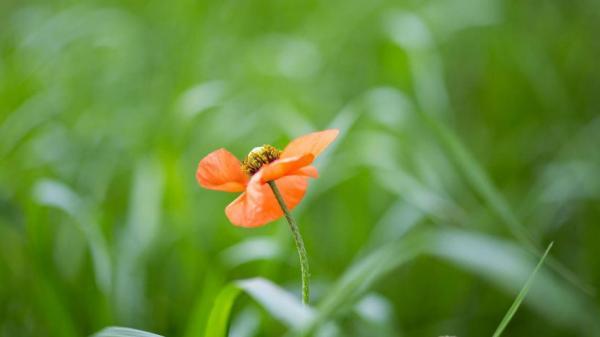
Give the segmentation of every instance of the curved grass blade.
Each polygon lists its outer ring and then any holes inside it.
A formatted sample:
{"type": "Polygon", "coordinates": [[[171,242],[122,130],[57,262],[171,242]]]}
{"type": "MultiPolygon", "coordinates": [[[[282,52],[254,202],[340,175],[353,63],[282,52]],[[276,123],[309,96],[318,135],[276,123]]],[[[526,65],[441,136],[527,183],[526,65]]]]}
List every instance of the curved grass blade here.
{"type": "Polygon", "coordinates": [[[99,225],[92,215],[91,207],[77,194],[70,188],[61,182],[47,179],[41,179],[36,184],[33,190],[33,194],[36,202],[42,205],[53,207],[61,210],[72,217],[85,238],[89,247],[92,259],[97,284],[104,294],[109,294],[112,286],[112,266],[108,246],[99,225]]]}
{"type": "Polygon", "coordinates": [[[118,327],[108,327],[91,336],[92,337],[161,337],[163,336],[152,333],[140,330],[130,328],[118,327]]]}
{"type": "Polygon", "coordinates": [[[502,333],[518,309],[528,292],[533,283],[533,282],[538,271],[542,265],[553,245],[553,241],[547,248],[544,254],[531,274],[528,279],[504,317],[497,328],[493,336],[494,337],[499,337],[502,333]]]}
{"type": "Polygon", "coordinates": [[[205,337],[213,336],[217,337],[220,336],[227,336],[230,313],[234,303],[241,291],[241,289],[234,283],[225,286],[216,298],[213,308],[210,313],[206,328],[205,337]]]}
{"type": "Polygon", "coordinates": [[[255,278],[236,282],[237,286],[249,295],[265,309],[275,318],[286,325],[293,328],[297,328],[304,325],[314,317],[314,310],[307,305],[303,305],[294,295],[265,279],[259,278],[255,278]]]}
{"type": "Polygon", "coordinates": [[[261,278],[253,278],[234,282],[227,285],[223,288],[217,297],[210,314],[205,333],[205,337],[226,337],[228,328],[231,310],[236,300],[243,291],[257,302],[272,316],[290,328],[299,328],[314,318],[314,310],[307,306],[301,304],[293,295],[277,286],[268,280],[261,278]]]}

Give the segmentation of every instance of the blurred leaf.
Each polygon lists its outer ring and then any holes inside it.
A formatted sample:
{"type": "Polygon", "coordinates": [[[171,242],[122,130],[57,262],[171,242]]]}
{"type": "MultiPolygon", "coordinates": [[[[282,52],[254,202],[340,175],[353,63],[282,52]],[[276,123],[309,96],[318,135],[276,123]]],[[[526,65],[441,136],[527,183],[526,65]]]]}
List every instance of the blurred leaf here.
{"type": "MultiPolygon", "coordinates": [[[[536,262],[528,250],[513,242],[496,238],[490,235],[485,235],[467,231],[446,229],[433,232],[429,235],[426,253],[439,257],[479,276],[508,293],[515,294],[521,289],[531,271],[535,268],[536,262]]],[[[535,287],[530,288],[528,297],[525,302],[538,313],[556,325],[580,330],[580,334],[594,336],[598,335],[600,328],[600,323],[594,318],[600,314],[587,297],[563,279],[543,269],[538,271],[535,287]]]]}
{"type": "Polygon", "coordinates": [[[104,294],[109,294],[111,289],[112,268],[107,244],[98,224],[94,219],[89,208],[81,198],[65,184],[57,181],[44,179],[37,182],[34,188],[33,193],[35,200],[42,205],[51,206],[60,209],[74,218],[78,227],[84,235],[90,248],[97,284],[104,294]]]}
{"type": "Polygon", "coordinates": [[[363,249],[367,248],[372,249],[383,244],[399,240],[402,237],[411,231],[418,224],[423,221],[425,217],[425,213],[414,207],[403,200],[398,200],[387,210],[374,226],[369,238],[369,241],[363,247],[363,249]]]}
{"type": "Polygon", "coordinates": [[[222,289],[216,299],[209,316],[205,334],[206,337],[220,337],[218,336],[226,337],[227,335],[229,324],[229,318],[231,309],[241,290],[236,284],[229,284],[222,289]]]}
{"type": "Polygon", "coordinates": [[[213,81],[195,85],[182,93],[176,104],[178,113],[180,113],[184,118],[189,119],[195,117],[199,114],[208,109],[216,106],[221,103],[226,92],[226,83],[219,81],[213,81]]]}
{"type": "Polygon", "coordinates": [[[296,328],[301,326],[310,320],[313,315],[313,311],[309,306],[304,306],[291,294],[265,279],[258,278],[242,280],[232,283],[224,287],[218,295],[209,317],[205,337],[217,337],[221,336],[225,337],[228,330],[230,312],[233,305],[238,296],[242,291],[249,295],[265,309],[270,315],[291,328],[296,328]]]}
{"type": "Polygon", "coordinates": [[[252,237],[234,245],[228,248],[221,253],[221,257],[224,263],[231,267],[235,267],[250,262],[261,260],[272,260],[280,258],[282,249],[277,241],[269,237],[252,237]]]}
{"type": "Polygon", "coordinates": [[[364,325],[357,325],[363,329],[358,335],[375,335],[379,337],[397,337],[402,335],[401,331],[396,327],[393,321],[395,316],[393,305],[389,299],[381,295],[374,293],[369,293],[356,303],[354,310],[364,325]]]}
{"type": "Polygon", "coordinates": [[[298,327],[303,325],[311,319],[314,314],[313,310],[310,306],[302,305],[294,295],[267,280],[259,278],[237,281],[236,283],[239,288],[243,290],[268,311],[272,316],[288,326],[293,327],[298,327]]]}
{"type": "MultiPolygon", "coordinates": [[[[413,78],[416,88],[416,95],[421,108],[417,110],[431,128],[443,147],[472,187],[487,203],[490,208],[503,222],[517,239],[532,251],[541,256],[543,252],[532,239],[525,227],[513,212],[508,202],[496,188],[481,166],[453,132],[436,119],[451,110],[446,86],[443,77],[443,66],[440,56],[434,49],[435,44],[428,27],[419,15],[409,12],[399,11],[386,15],[384,22],[388,34],[393,41],[408,52],[412,65],[413,78]]],[[[570,282],[592,295],[595,290],[589,285],[585,284],[579,277],[556,260],[550,258],[548,264],[570,282]]]]}
{"type": "Polygon", "coordinates": [[[187,323],[183,337],[196,337],[204,335],[208,324],[212,319],[212,311],[215,305],[216,298],[221,295],[221,290],[225,288],[223,275],[213,269],[211,272],[205,274],[204,278],[198,289],[198,294],[194,302],[193,307],[188,314],[187,323]]]}
{"type": "Polygon", "coordinates": [[[53,89],[38,94],[30,98],[25,102],[15,111],[10,114],[0,124],[0,136],[2,140],[0,143],[0,159],[7,155],[18,146],[21,141],[33,130],[49,120],[61,109],[62,102],[64,98],[62,93],[59,90],[53,89]]]}
{"type": "Polygon", "coordinates": [[[442,116],[447,113],[449,104],[449,95],[446,89],[443,74],[443,66],[441,55],[437,52],[435,40],[428,26],[420,15],[407,11],[395,11],[384,15],[384,27],[390,38],[393,41],[407,52],[413,75],[413,79],[415,90],[415,94],[422,108],[432,114],[438,116],[442,116]]]}
{"type": "Polygon", "coordinates": [[[375,176],[382,188],[396,194],[417,209],[440,221],[455,222],[459,222],[466,217],[463,210],[449,198],[425,185],[418,181],[410,175],[400,169],[394,170],[381,170],[375,176]]]}
{"type": "Polygon", "coordinates": [[[140,330],[130,328],[118,327],[108,327],[91,336],[92,337],[162,337],[162,336],[152,333],[140,330]]]}
{"type": "Polygon", "coordinates": [[[163,195],[163,172],[159,161],[153,158],[139,160],[134,175],[129,202],[129,209],[127,225],[120,237],[118,257],[116,265],[115,298],[118,310],[118,315],[126,322],[135,323],[143,313],[145,300],[143,291],[146,277],[144,266],[145,256],[152,245],[160,229],[161,206],[163,195]]]}
{"type": "MultiPolygon", "coordinates": [[[[491,209],[503,222],[515,237],[526,247],[539,256],[544,255],[531,238],[527,230],[513,212],[508,202],[496,188],[490,179],[472,155],[453,132],[441,123],[435,118],[423,112],[419,113],[426,121],[432,129],[442,145],[447,151],[454,162],[460,169],[467,180],[486,202],[491,209]]],[[[548,265],[561,274],[567,280],[591,295],[595,291],[590,285],[586,284],[576,275],[559,262],[550,257],[548,265]]]]}
{"type": "Polygon", "coordinates": [[[251,307],[246,308],[232,321],[228,337],[249,337],[256,336],[258,329],[260,325],[260,313],[257,308],[251,307]]]}

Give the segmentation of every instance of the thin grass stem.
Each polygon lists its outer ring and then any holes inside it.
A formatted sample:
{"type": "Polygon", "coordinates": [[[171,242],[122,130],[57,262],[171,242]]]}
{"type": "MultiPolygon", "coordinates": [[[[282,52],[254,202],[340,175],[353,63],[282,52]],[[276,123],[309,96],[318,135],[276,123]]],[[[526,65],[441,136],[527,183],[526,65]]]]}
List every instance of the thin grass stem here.
{"type": "Polygon", "coordinates": [[[541,267],[549,252],[553,245],[554,242],[550,243],[542,257],[533,271],[530,275],[528,279],[511,306],[503,318],[492,337],[500,337],[502,333],[514,315],[527,294],[533,282],[538,271],[541,267]]]}

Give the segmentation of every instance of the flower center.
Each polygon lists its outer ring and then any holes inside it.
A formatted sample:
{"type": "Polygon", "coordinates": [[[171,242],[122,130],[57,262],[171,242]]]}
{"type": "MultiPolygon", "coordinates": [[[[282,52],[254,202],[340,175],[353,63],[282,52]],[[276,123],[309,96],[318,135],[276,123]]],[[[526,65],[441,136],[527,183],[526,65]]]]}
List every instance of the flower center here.
{"type": "Polygon", "coordinates": [[[249,175],[254,175],[264,165],[272,162],[280,158],[281,154],[281,151],[271,145],[265,144],[264,146],[258,147],[253,148],[247,156],[242,163],[242,169],[249,175]]]}

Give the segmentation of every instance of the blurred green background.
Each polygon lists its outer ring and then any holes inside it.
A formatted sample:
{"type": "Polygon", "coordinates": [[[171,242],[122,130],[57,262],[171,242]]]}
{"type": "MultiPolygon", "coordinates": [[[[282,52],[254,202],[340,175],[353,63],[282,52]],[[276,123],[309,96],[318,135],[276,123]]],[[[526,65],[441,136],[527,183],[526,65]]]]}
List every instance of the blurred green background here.
{"type": "MultiPolygon", "coordinates": [[[[343,130],[337,141],[317,162],[322,176],[312,182],[305,201],[295,210],[310,256],[315,308],[326,308],[321,336],[491,336],[548,243],[554,240],[553,257],[539,274],[523,306],[507,328],[506,336],[600,336],[600,300],[595,292],[600,286],[600,117],[600,2],[591,0],[561,1],[439,0],[417,1],[37,1],[1,0],[0,5],[0,336],[87,336],[111,324],[138,328],[168,336],[202,336],[217,293],[231,281],[256,277],[266,278],[299,298],[299,266],[287,225],[281,220],[257,229],[236,228],[227,221],[223,209],[236,195],[199,189],[194,177],[198,160],[214,149],[224,146],[242,159],[252,147],[267,143],[283,148],[290,138],[334,126],[343,130]]],[[[250,296],[242,295],[232,309],[230,336],[279,336],[295,326],[276,314],[290,308],[269,309],[250,296]]]]}

